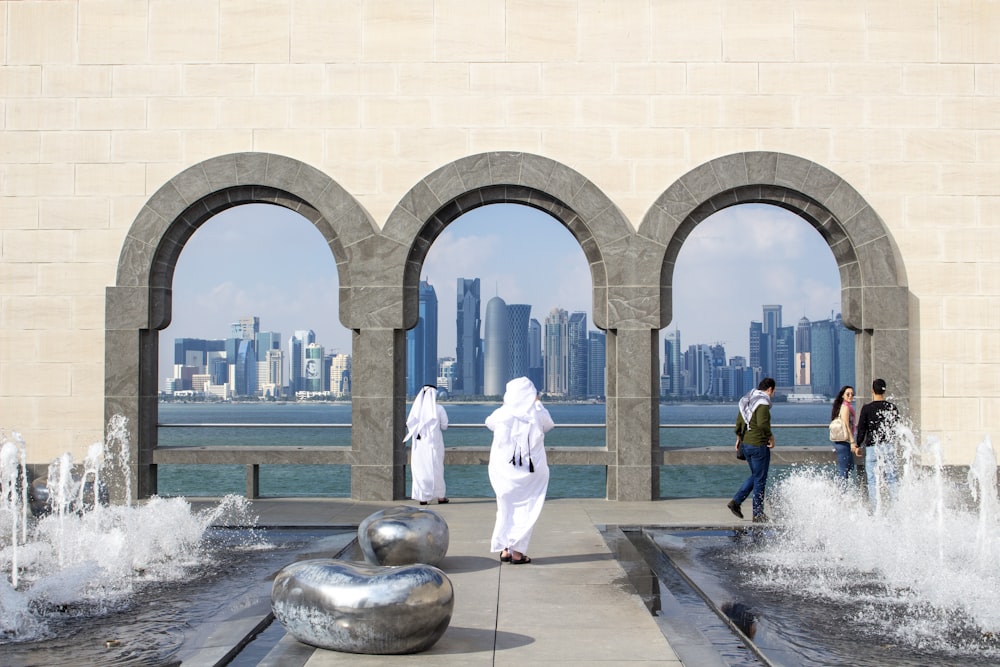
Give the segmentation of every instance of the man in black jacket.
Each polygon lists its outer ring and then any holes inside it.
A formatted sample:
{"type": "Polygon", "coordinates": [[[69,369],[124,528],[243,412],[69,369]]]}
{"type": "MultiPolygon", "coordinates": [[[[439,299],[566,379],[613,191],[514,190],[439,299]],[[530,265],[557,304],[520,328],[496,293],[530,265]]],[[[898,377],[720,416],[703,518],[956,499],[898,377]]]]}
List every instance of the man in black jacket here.
{"type": "Polygon", "coordinates": [[[897,428],[900,422],[899,414],[895,405],[884,399],[887,387],[884,379],[874,379],[872,386],[873,400],[862,407],[858,419],[858,427],[855,448],[855,453],[859,455],[861,446],[865,448],[865,465],[870,503],[873,508],[878,507],[878,477],[884,477],[892,500],[897,496],[897,480],[896,445],[898,438],[897,428]]]}

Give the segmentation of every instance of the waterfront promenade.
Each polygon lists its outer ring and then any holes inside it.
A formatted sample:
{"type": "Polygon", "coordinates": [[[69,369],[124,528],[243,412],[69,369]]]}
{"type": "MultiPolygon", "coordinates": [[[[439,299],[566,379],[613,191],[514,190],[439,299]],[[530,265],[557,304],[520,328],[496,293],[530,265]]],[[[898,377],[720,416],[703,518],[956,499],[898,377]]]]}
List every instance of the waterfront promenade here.
{"type": "MultiPolygon", "coordinates": [[[[251,663],[245,654],[233,664],[291,667],[325,667],[329,665],[646,665],[714,667],[728,664],[667,598],[659,600],[660,612],[652,615],[629,577],[630,562],[618,559],[601,532],[607,526],[645,526],[726,527],[738,522],[725,507],[725,499],[682,499],[645,502],[613,502],[600,499],[549,499],[535,530],[529,552],[533,562],[525,565],[500,564],[498,555],[488,552],[495,511],[493,499],[456,499],[444,506],[429,505],[449,523],[450,547],[441,566],[455,587],[455,607],[448,630],[429,651],[409,656],[366,656],[315,649],[284,635],[251,663]]],[[[260,526],[355,526],[374,511],[413,501],[377,503],[337,499],[284,499],[253,500],[260,526]]],[[[258,601],[207,629],[198,640],[184,647],[183,667],[219,664],[225,654],[240,643],[269,612],[269,582],[265,582],[258,601]]],[[[197,509],[208,501],[191,501],[197,509]]]]}

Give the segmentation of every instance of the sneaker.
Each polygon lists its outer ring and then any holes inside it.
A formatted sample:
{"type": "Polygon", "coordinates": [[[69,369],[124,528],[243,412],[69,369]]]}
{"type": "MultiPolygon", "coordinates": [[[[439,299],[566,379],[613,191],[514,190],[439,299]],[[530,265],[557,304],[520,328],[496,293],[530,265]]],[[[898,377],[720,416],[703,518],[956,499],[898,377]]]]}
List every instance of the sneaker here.
{"type": "Polygon", "coordinates": [[[770,521],[769,517],[765,514],[762,513],[753,517],[752,521],[755,523],[766,523],[770,521]]]}
{"type": "Polygon", "coordinates": [[[733,514],[741,519],[745,518],[744,517],[739,504],[737,504],[733,499],[727,505],[728,508],[733,514]]]}

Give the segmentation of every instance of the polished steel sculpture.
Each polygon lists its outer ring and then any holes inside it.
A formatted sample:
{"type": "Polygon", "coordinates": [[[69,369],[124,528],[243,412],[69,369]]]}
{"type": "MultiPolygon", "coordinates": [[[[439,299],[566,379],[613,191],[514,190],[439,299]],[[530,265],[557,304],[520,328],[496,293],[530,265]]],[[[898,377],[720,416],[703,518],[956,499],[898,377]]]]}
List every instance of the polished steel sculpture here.
{"type": "Polygon", "coordinates": [[[443,635],[449,624],[454,606],[454,593],[451,581],[439,568],[424,564],[390,567],[328,559],[315,559],[293,563],[279,571],[273,582],[271,598],[272,610],[287,632],[300,641],[314,646],[343,652],[373,654],[395,654],[414,653],[428,649],[443,635]]]}
{"type": "Polygon", "coordinates": [[[419,563],[438,565],[446,555],[449,543],[449,532],[447,524],[442,517],[433,511],[407,506],[398,506],[376,512],[365,519],[358,527],[358,542],[367,563],[379,565],[401,565],[419,563]]]}

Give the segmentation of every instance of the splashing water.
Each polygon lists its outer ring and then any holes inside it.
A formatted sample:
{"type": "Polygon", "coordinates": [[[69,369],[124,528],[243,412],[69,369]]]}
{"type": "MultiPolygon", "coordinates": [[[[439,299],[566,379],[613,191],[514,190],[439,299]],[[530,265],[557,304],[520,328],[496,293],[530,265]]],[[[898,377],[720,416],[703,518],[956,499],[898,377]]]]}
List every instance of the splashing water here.
{"type": "Polygon", "coordinates": [[[739,557],[746,560],[754,588],[822,599],[839,609],[850,609],[851,618],[831,618],[831,623],[849,623],[863,637],[879,641],[886,639],[918,649],[1000,657],[1000,609],[995,592],[1000,589],[998,530],[997,463],[989,438],[980,444],[968,475],[968,486],[945,480],[939,441],[931,439],[922,447],[904,431],[900,432],[902,468],[896,500],[880,502],[874,512],[869,506],[864,489],[845,489],[825,471],[804,469],[778,481],[769,496],[773,514],[780,528],[739,557]]]}
{"type": "Polygon", "coordinates": [[[72,457],[66,453],[50,465],[47,486],[51,511],[35,521],[29,514],[23,443],[5,442],[0,450],[0,466],[3,503],[0,507],[0,571],[10,572],[10,578],[0,578],[0,643],[44,638],[48,631],[46,621],[53,612],[79,614],[104,614],[126,606],[139,585],[150,582],[168,582],[182,579],[207,556],[202,538],[210,526],[221,521],[252,527],[256,521],[245,498],[227,495],[215,507],[194,514],[185,498],[153,498],[140,505],[105,506],[101,501],[102,469],[108,461],[128,471],[128,461],[121,458],[119,452],[128,450],[126,422],[113,419],[108,432],[116,435],[90,447],[82,466],[83,476],[74,477],[72,457]],[[20,479],[15,463],[20,458],[20,479]]]}

